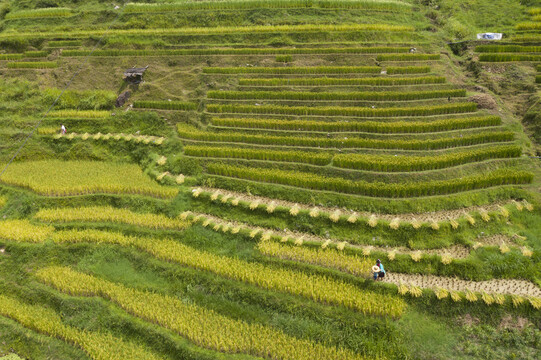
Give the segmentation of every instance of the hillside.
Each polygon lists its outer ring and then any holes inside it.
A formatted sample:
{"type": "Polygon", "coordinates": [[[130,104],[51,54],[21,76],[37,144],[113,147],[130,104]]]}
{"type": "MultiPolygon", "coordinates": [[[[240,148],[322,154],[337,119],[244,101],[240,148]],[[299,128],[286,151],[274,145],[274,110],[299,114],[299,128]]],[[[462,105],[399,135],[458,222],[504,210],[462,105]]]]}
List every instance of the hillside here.
{"type": "Polygon", "coordinates": [[[0,360],[17,359],[282,359],[537,359],[541,357],[541,109],[538,86],[541,82],[541,2],[504,0],[495,5],[485,0],[175,0],[126,2],[58,0],[0,0],[0,360]],[[504,32],[502,41],[474,40],[478,32],[504,32]],[[374,282],[372,268],[381,259],[386,275],[374,282]]]}

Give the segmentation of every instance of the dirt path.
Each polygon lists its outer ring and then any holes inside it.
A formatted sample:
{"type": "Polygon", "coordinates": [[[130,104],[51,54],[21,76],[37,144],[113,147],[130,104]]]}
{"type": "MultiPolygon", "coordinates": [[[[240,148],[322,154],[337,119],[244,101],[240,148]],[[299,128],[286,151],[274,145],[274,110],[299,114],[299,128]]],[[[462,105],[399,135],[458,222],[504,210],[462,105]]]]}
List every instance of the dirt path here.
{"type": "Polygon", "coordinates": [[[435,288],[440,287],[448,290],[463,291],[470,290],[474,292],[480,292],[528,296],[532,296],[541,298],[541,289],[534,284],[526,280],[506,279],[495,279],[487,281],[479,281],[479,282],[463,280],[455,278],[440,277],[431,275],[408,274],[388,273],[383,281],[388,283],[392,283],[398,285],[402,284],[409,285],[414,285],[423,288],[435,288]]]}

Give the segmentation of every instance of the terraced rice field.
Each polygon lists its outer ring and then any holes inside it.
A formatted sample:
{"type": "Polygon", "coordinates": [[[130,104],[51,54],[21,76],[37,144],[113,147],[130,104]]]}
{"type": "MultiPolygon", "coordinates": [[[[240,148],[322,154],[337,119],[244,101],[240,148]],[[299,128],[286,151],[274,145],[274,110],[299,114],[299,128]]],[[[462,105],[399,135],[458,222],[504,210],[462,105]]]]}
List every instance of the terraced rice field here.
{"type": "Polygon", "coordinates": [[[371,0],[330,0],[158,1],[112,5],[104,2],[0,0],[0,327],[0,360],[7,355],[25,359],[244,359],[474,359],[539,358],[541,333],[541,221],[540,174],[535,131],[519,114],[536,100],[534,81],[512,91],[513,82],[534,78],[541,50],[537,37],[541,10],[506,0],[505,42],[458,42],[454,37],[468,38],[481,28],[498,29],[489,11],[482,26],[463,25],[481,16],[466,3],[371,0]],[[387,273],[382,282],[373,280],[375,260],[381,260],[387,273]],[[132,82],[132,67],[143,74],[132,82]]]}

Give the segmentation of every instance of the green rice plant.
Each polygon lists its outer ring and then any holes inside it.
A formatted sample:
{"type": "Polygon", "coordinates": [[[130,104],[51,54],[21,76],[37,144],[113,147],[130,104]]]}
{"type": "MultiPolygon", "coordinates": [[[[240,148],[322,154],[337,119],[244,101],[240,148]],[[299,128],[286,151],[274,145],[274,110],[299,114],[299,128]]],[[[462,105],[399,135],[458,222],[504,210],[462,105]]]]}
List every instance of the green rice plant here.
{"type": "Polygon", "coordinates": [[[292,56],[290,55],[277,55],[275,59],[276,62],[288,63],[292,61],[292,56]]]}
{"type": "Polygon", "coordinates": [[[172,198],[178,193],[178,189],[159,185],[146,176],[137,165],[94,161],[76,161],[43,160],[39,161],[14,162],[0,178],[0,183],[27,188],[43,195],[52,196],[63,196],[101,193],[118,194],[134,194],[147,195],[162,198],[172,198]]]}
{"type": "Polygon", "coordinates": [[[19,60],[23,58],[23,54],[0,54],[0,60],[19,60]]]}
{"type": "Polygon", "coordinates": [[[374,197],[399,198],[441,195],[497,186],[521,184],[527,184],[533,182],[533,174],[529,172],[503,168],[489,172],[452,179],[397,183],[390,183],[358,181],[334,177],[326,177],[312,173],[274,169],[256,168],[240,166],[235,166],[218,163],[208,163],[207,168],[208,174],[237,178],[254,181],[272,183],[316,190],[330,191],[374,197]]]}
{"type": "Polygon", "coordinates": [[[440,60],[440,54],[390,54],[388,55],[378,55],[376,59],[378,61],[419,61],[440,60]]]}
{"type": "Polygon", "coordinates": [[[49,53],[46,51],[27,51],[24,53],[24,57],[27,58],[36,58],[47,57],[49,53]]]}
{"type": "Polygon", "coordinates": [[[50,48],[56,48],[71,47],[75,47],[83,45],[81,40],[60,40],[56,41],[52,40],[54,41],[48,41],[46,45],[50,48]]]}
{"type": "Polygon", "coordinates": [[[62,17],[68,17],[72,15],[72,10],[68,8],[56,7],[52,7],[50,8],[44,8],[28,10],[23,10],[14,12],[10,12],[6,14],[5,19],[8,20],[20,19],[37,18],[62,17]]]}
{"type": "Polygon", "coordinates": [[[370,86],[385,86],[408,85],[435,84],[441,84],[446,82],[445,77],[437,76],[425,76],[422,77],[388,78],[381,77],[375,78],[291,78],[287,79],[279,78],[264,79],[250,78],[243,78],[239,79],[239,85],[246,86],[361,86],[365,85],[370,86]]]}
{"type": "Polygon", "coordinates": [[[304,67],[206,67],[202,69],[203,73],[210,74],[354,74],[358,73],[365,74],[378,74],[381,72],[381,68],[377,66],[308,66],[304,67]]]}
{"type": "MultiPolygon", "coordinates": [[[[192,248],[173,240],[153,238],[152,242],[147,239],[96,230],[70,230],[54,233],[51,239],[58,243],[91,242],[115,244],[125,246],[133,246],[147,252],[160,259],[179,263],[183,265],[210,272],[238,281],[245,282],[269,290],[290,293],[328,304],[342,305],[363,313],[368,314],[400,317],[406,305],[398,298],[390,297],[383,303],[373,298],[374,294],[360,289],[356,286],[338,280],[334,280],[318,275],[311,275],[283,268],[273,267],[263,264],[217,255],[192,248]]],[[[211,225],[210,220],[207,225],[211,225]]]]}
{"type": "Polygon", "coordinates": [[[392,47],[343,47],[339,48],[329,47],[323,47],[319,48],[220,48],[198,49],[144,49],[138,50],[116,49],[97,50],[93,51],[85,50],[64,50],[61,55],[66,57],[89,56],[172,56],[195,55],[265,55],[288,54],[369,54],[392,53],[400,53],[407,52],[408,48],[392,47]]]}
{"type": "Polygon", "coordinates": [[[59,110],[51,111],[47,113],[47,117],[52,118],[58,118],[79,119],[103,119],[107,118],[111,115],[111,111],[87,110],[64,109],[66,110],[59,110]]]}
{"type": "Polygon", "coordinates": [[[536,83],[541,83],[541,75],[536,75],[535,80],[536,83]]]}
{"type": "Polygon", "coordinates": [[[481,53],[523,53],[521,52],[532,53],[541,52],[541,46],[530,46],[508,45],[480,45],[475,47],[475,51],[481,53]]]}
{"type": "Polygon", "coordinates": [[[271,100],[292,100],[303,101],[307,100],[328,101],[340,100],[359,101],[401,101],[456,97],[466,97],[466,89],[444,89],[442,90],[414,91],[395,91],[375,92],[371,91],[361,92],[309,92],[287,91],[225,91],[211,90],[207,92],[207,97],[211,99],[243,100],[244,99],[271,100]]]}
{"type": "Polygon", "coordinates": [[[0,315],[11,318],[27,328],[58,338],[75,345],[80,348],[93,359],[98,360],[158,360],[163,358],[132,342],[128,342],[120,338],[114,337],[110,334],[94,331],[82,330],[72,326],[67,325],[62,322],[61,316],[52,310],[38,305],[30,305],[0,294],[0,315]]]}
{"type": "Polygon", "coordinates": [[[535,54],[536,55],[526,54],[511,54],[503,53],[505,54],[493,53],[484,53],[479,55],[479,61],[488,62],[506,62],[529,61],[541,61],[541,55],[535,54]]]}
{"type": "Polygon", "coordinates": [[[416,74],[429,73],[431,69],[429,66],[388,66],[386,69],[387,74],[391,75],[396,74],[416,74]]]}
{"type": "Polygon", "coordinates": [[[176,101],[134,101],[133,106],[134,108],[151,109],[177,110],[189,111],[193,110],[197,110],[197,105],[196,103],[176,101]]]}
{"type": "Polygon", "coordinates": [[[250,129],[268,129],[273,130],[304,131],[339,132],[363,132],[383,134],[394,134],[423,133],[475,128],[501,125],[501,118],[497,116],[480,116],[478,117],[455,118],[431,121],[395,121],[391,122],[371,121],[324,121],[302,120],[282,120],[250,118],[212,118],[212,125],[226,127],[234,127],[250,129]]]}
{"type": "Polygon", "coordinates": [[[75,295],[98,296],[117,304],[128,313],[171,330],[176,333],[201,346],[222,352],[235,354],[242,353],[268,359],[295,360],[307,360],[311,359],[328,360],[340,359],[345,360],[361,360],[365,358],[343,347],[332,347],[288,335],[273,327],[256,323],[249,323],[222,315],[210,309],[169,296],[151,292],[138,290],[62,267],[49,267],[38,271],[37,275],[39,279],[63,292],[75,295]]]}
{"type": "Polygon", "coordinates": [[[531,15],[537,15],[541,14],[541,8],[535,7],[537,8],[530,8],[526,11],[531,15]]]}
{"type": "Polygon", "coordinates": [[[353,148],[401,149],[404,150],[433,150],[495,142],[506,142],[514,140],[514,133],[510,131],[494,132],[490,132],[468,135],[461,137],[453,137],[429,139],[411,140],[392,139],[386,140],[360,138],[350,137],[346,139],[300,136],[287,136],[253,135],[240,132],[211,132],[201,131],[191,126],[179,123],[177,129],[179,136],[184,139],[203,141],[244,143],[280,146],[301,146],[323,148],[338,148],[342,149],[353,148]]]}
{"type": "Polygon", "coordinates": [[[367,117],[389,117],[412,116],[426,116],[452,114],[473,112],[477,110],[476,103],[469,102],[465,103],[453,103],[440,105],[424,106],[398,107],[380,108],[358,107],[322,106],[311,107],[307,106],[255,105],[227,104],[207,104],[207,111],[211,113],[237,113],[260,114],[271,114],[328,116],[344,116],[367,117]]]}
{"type": "Polygon", "coordinates": [[[415,133],[425,133],[494,126],[501,125],[501,118],[496,116],[483,116],[479,117],[454,118],[431,121],[395,121],[391,122],[371,121],[331,121],[295,120],[283,120],[252,118],[212,118],[211,122],[213,126],[259,129],[298,131],[331,132],[362,132],[388,134],[415,133]]]}
{"type": "Polygon", "coordinates": [[[7,63],[7,68],[10,69],[43,69],[56,68],[57,66],[57,62],[37,61],[33,62],[13,62],[7,63]]]}
{"type": "Polygon", "coordinates": [[[109,222],[125,224],[150,228],[155,229],[167,229],[182,230],[190,226],[188,222],[158,214],[146,213],[136,213],[126,209],[116,208],[108,206],[93,206],[91,207],[67,208],[62,208],[40,209],[34,216],[37,220],[48,222],[109,222]]]}
{"type": "Polygon", "coordinates": [[[316,152],[286,151],[282,151],[261,149],[255,149],[224,147],[201,146],[195,145],[188,145],[184,147],[184,153],[189,156],[219,158],[237,158],[253,160],[296,162],[305,163],[324,166],[330,164],[333,154],[316,152]]]}
{"type": "Polygon", "coordinates": [[[335,249],[331,249],[327,247],[311,249],[313,248],[285,245],[272,241],[267,241],[263,240],[258,243],[257,249],[263,254],[269,256],[327,267],[335,269],[363,277],[369,277],[372,264],[370,260],[353,255],[347,255],[343,252],[335,249]]]}
{"type": "MultiPolygon", "coordinates": [[[[113,91],[103,90],[66,90],[55,88],[48,88],[43,91],[43,101],[46,105],[53,103],[56,99],[55,109],[62,109],[67,111],[94,110],[110,110],[114,109],[117,94],[113,91]],[[58,96],[62,93],[61,97],[58,96]]],[[[64,116],[57,116],[60,117],[82,117],[86,118],[101,117],[108,117],[110,114],[95,112],[88,112],[82,113],[78,112],[73,114],[63,113],[64,116]]]]}
{"type": "Polygon", "coordinates": [[[0,208],[4,207],[5,206],[7,202],[7,198],[3,196],[0,196],[0,208]]]}
{"type": "Polygon", "coordinates": [[[541,23],[537,22],[527,22],[525,23],[518,23],[515,28],[518,30],[537,30],[535,31],[541,30],[541,23]]]}
{"type": "Polygon", "coordinates": [[[310,8],[333,9],[353,9],[368,10],[392,12],[407,11],[411,8],[409,4],[397,1],[354,1],[348,0],[344,1],[330,0],[246,0],[242,1],[211,1],[160,3],[128,3],[123,10],[128,13],[177,12],[191,10],[238,10],[261,9],[283,9],[310,8]]]}
{"type": "Polygon", "coordinates": [[[422,171],[440,169],[469,163],[482,161],[490,159],[513,158],[520,157],[522,150],[520,146],[512,145],[497,146],[431,156],[405,156],[362,154],[338,154],[333,157],[333,165],[344,168],[363,170],[391,172],[396,171],[401,172],[422,171]]]}

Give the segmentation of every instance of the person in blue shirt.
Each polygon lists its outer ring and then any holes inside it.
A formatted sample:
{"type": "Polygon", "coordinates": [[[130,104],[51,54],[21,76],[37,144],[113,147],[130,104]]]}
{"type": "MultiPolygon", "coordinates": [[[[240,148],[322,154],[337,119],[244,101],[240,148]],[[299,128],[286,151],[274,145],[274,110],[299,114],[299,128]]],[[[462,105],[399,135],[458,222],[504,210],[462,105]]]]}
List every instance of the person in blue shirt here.
{"type": "Polygon", "coordinates": [[[378,271],[374,271],[374,280],[377,281],[378,279],[382,281],[385,276],[385,272],[386,273],[383,265],[380,260],[381,259],[377,259],[376,263],[376,267],[380,270],[378,271]]]}

